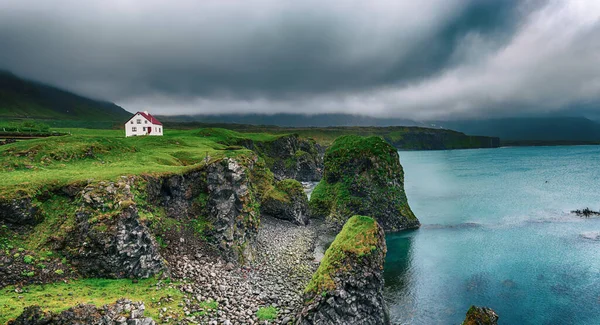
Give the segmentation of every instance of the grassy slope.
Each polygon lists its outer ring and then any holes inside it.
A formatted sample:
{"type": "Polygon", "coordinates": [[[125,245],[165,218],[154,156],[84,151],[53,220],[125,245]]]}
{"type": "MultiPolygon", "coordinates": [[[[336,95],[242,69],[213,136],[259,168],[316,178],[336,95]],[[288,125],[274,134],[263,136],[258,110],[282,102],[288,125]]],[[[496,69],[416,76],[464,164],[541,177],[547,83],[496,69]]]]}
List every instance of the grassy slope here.
{"type": "Polygon", "coordinates": [[[6,287],[0,290],[0,324],[4,324],[10,320],[15,318],[22,312],[25,307],[32,305],[41,305],[46,310],[57,312],[67,309],[81,303],[90,303],[99,306],[112,303],[121,298],[127,298],[133,301],[144,301],[146,309],[145,314],[158,320],[159,308],[170,308],[182,314],[182,310],[177,305],[183,300],[183,293],[175,288],[158,285],[159,281],[155,279],[142,279],[136,284],[127,279],[114,280],[108,279],[83,279],[65,283],[58,283],[42,285],[34,285],[23,287],[23,292],[16,292],[13,286],[6,287]],[[170,302],[161,299],[170,296],[174,299],[170,302]],[[161,300],[161,304],[156,303],[161,300]]]}
{"type": "Polygon", "coordinates": [[[266,134],[240,134],[233,131],[218,129],[211,129],[180,131],[166,131],[164,137],[137,137],[125,138],[123,132],[118,130],[102,130],[76,129],[71,131],[73,135],[23,141],[0,147],[0,172],[3,178],[3,185],[0,189],[0,197],[13,197],[18,191],[22,194],[30,194],[46,187],[55,187],[91,179],[100,180],[113,180],[122,175],[135,175],[147,173],[157,174],[162,173],[180,173],[204,163],[208,160],[250,152],[245,149],[237,147],[229,147],[225,144],[228,139],[243,138],[265,141],[278,137],[266,134]]]}

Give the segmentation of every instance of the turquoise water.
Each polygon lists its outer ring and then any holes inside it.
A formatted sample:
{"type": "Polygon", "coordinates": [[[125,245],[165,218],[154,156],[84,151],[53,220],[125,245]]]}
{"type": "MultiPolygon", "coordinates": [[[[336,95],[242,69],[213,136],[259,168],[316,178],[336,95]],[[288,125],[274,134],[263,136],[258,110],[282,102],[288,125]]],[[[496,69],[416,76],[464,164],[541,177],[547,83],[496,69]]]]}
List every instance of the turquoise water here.
{"type": "Polygon", "coordinates": [[[500,324],[600,324],[600,241],[594,238],[600,234],[600,218],[585,219],[569,214],[571,210],[587,207],[600,210],[600,146],[526,147],[472,150],[400,152],[400,159],[405,171],[405,187],[411,207],[423,225],[419,230],[398,233],[387,237],[388,253],[385,266],[386,292],[392,319],[399,324],[460,324],[469,306],[473,304],[492,307],[500,316],[500,324]]]}

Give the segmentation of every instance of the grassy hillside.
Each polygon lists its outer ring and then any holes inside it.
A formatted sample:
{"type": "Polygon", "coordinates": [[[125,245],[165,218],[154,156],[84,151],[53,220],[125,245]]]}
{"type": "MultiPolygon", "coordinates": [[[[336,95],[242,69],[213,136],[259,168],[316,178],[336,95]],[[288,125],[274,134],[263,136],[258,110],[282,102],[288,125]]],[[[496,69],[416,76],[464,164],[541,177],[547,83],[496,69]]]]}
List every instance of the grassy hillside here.
{"type": "Polygon", "coordinates": [[[211,160],[222,157],[243,154],[250,151],[238,146],[231,147],[226,144],[229,140],[243,138],[261,141],[268,141],[279,137],[267,134],[241,134],[233,131],[220,129],[186,130],[186,131],[166,130],[164,137],[136,137],[124,138],[122,130],[104,130],[74,129],[71,135],[30,140],[0,146],[0,172],[3,176],[3,185],[0,189],[0,197],[10,197],[33,193],[91,179],[100,180],[114,180],[123,175],[174,173],[182,172],[211,160]]]}
{"type": "Polygon", "coordinates": [[[41,83],[22,79],[8,72],[0,71],[0,119],[33,119],[56,120],[93,121],[125,121],[131,114],[120,107],[112,103],[90,99],[41,83]]]}

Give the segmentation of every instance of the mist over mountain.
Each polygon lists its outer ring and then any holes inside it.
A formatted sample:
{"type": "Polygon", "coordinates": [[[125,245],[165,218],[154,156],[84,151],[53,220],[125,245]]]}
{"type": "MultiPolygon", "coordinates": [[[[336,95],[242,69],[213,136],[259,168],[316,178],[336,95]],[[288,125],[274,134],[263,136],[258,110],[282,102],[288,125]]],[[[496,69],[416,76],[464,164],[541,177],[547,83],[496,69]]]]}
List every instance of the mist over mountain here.
{"type": "Polygon", "coordinates": [[[18,119],[27,118],[31,119],[62,120],[105,121],[120,121],[128,118],[131,114],[118,105],[106,101],[91,99],[39,82],[23,79],[7,71],[0,71],[0,119],[18,119]]]}

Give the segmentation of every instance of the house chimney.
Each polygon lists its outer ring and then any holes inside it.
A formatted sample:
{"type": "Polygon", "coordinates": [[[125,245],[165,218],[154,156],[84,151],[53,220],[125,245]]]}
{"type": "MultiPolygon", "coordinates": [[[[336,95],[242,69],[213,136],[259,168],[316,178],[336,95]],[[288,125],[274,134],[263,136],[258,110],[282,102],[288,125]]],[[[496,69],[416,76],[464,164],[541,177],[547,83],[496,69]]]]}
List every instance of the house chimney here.
{"type": "Polygon", "coordinates": [[[148,112],[148,111],[144,111],[144,112],[147,116],[148,112]]]}

